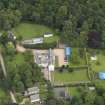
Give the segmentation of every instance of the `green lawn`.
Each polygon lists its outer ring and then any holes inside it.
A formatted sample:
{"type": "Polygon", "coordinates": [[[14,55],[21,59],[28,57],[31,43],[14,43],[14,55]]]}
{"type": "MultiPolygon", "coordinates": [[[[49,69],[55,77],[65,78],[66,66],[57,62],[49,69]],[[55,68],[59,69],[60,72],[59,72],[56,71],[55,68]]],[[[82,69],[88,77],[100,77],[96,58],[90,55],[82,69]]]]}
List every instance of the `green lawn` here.
{"type": "Polygon", "coordinates": [[[96,72],[105,71],[105,56],[102,52],[101,50],[100,53],[95,56],[97,56],[97,60],[95,61],[91,61],[92,70],[94,70],[96,72]],[[99,64],[97,64],[98,61],[99,64]]]}
{"type": "Polygon", "coordinates": [[[67,86],[66,91],[70,96],[79,96],[80,95],[79,91],[77,87],[68,87],[67,86]]]}
{"type": "Polygon", "coordinates": [[[48,42],[57,40],[58,38],[55,34],[54,30],[46,26],[37,24],[26,23],[22,23],[16,27],[12,29],[13,33],[18,37],[18,36],[22,36],[24,40],[25,39],[29,39],[38,37],[42,37],[44,33],[49,32],[49,33],[53,33],[55,35],[51,38],[45,38],[45,41],[48,42]]]}
{"type": "Polygon", "coordinates": [[[73,82],[77,81],[75,82],[80,81],[88,81],[87,70],[81,70],[79,71],[75,71],[72,73],[65,72],[61,73],[58,71],[53,72],[52,74],[52,78],[54,78],[54,83],[64,83],[69,82],[73,82]]]}
{"type": "Polygon", "coordinates": [[[84,49],[80,48],[72,48],[72,50],[71,54],[69,58],[69,65],[72,66],[79,66],[86,65],[86,62],[84,49]]]}

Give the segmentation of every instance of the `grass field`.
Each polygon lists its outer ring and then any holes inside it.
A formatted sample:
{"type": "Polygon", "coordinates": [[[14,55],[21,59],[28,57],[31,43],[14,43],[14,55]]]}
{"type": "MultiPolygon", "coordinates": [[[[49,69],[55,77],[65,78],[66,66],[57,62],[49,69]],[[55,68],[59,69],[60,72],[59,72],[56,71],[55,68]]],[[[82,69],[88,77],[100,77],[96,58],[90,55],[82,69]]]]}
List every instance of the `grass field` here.
{"type": "Polygon", "coordinates": [[[52,77],[54,78],[54,83],[64,83],[69,82],[73,82],[77,81],[75,82],[82,81],[88,81],[89,80],[87,74],[87,70],[81,70],[79,71],[75,71],[72,73],[65,72],[61,73],[58,71],[56,71],[52,73],[52,77]]]}
{"type": "Polygon", "coordinates": [[[51,38],[46,38],[45,40],[46,42],[53,41],[57,40],[58,38],[55,34],[54,30],[46,26],[42,25],[34,24],[26,23],[22,23],[16,27],[12,29],[13,33],[18,37],[18,36],[22,36],[23,38],[23,40],[28,39],[39,37],[42,37],[44,33],[50,32],[48,33],[52,33],[55,35],[51,38]]]}

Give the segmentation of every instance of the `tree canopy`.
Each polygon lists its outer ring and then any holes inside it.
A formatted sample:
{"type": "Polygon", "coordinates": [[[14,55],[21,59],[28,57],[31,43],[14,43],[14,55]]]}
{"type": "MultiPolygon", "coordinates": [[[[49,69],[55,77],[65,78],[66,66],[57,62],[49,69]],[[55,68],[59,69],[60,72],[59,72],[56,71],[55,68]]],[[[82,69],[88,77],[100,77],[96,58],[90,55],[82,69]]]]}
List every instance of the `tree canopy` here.
{"type": "MultiPolygon", "coordinates": [[[[103,0],[94,0],[96,1],[90,0],[47,0],[5,0],[1,0],[0,3],[0,28],[3,29],[7,30],[19,24],[19,22],[24,21],[31,21],[36,23],[43,24],[50,26],[59,30],[63,41],[65,41],[63,42],[72,46],[86,47],[88,44],[88,37],[90,38],[89,36],[93,31],[98,32],[101,38],[102,39],[103,39],[101,44],[98,43],[97,44],[99,44],[98,47],[102,47],[103,48],[105,47],[104,44],[105,43],[103,37],[104,39],[105,23],[105,13],[104,15],[105,9],[105,1],[103,0]],[[85,45],[84,43],[85,40],[85,45]]],[[[97,48],[96,42],[95,42],[91,40],[92,42],[91,46],[97,48]]],[[[98,35],[97,33],[96,37],[98,35]]]]}

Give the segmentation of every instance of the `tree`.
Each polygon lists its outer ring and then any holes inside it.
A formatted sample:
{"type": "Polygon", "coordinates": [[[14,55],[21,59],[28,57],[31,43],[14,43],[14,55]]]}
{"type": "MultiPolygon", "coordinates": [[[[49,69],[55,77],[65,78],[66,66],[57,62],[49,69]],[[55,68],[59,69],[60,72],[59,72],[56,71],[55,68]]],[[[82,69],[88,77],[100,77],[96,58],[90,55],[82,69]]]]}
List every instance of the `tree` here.
{"type": "Polygon", "coordinates": [[[16,54],[16,48],[15,50],[14,46],[12,42],[10,42],[6,45],[6,49],[5,49],[7,54],[13,56],[14,56],[15,52],[16,54]]]}
{"type": "Polygon", "coordinates": [[[68,68],[68,72],[73,72],[73,68],[68,68]]]}
{"type": "Polygon", "coordinates": [[[75,46],[83,47],[87,47],[87,43],[89,30],[89,26],[86,20],[82,25],[79,35],[77,39],[77,45],[75,46]]]}
{"type": "Polygon", "coordinates": [[[59,7],[57,12],[56,15],[56,21],[55,19],[56,23],[56,26],[60,28],[62,32],[62,27],[64,23],[65,19],[66,21],[68,10],[66,5],[64,5],[59,7]]]}
{"type": "Polygon", "coordinates": [[[84,99],[86,104],[93,105],[95,101],[96,95],[96,93],[94,92],[89,92],[85,95],[84,99]]]}
{"type": "Polygon", "coordinates": [[[65,69],[65,65],[62,65],[59,70],[61,72],[63,72],[65,69]]]}
{"type": "Polygon", "coordinates": [[[102,43],[101,41],[102,48],[105,48],[105,31],[103,31],[102,34],[102,43]]]}
{"type": "Polygon", "coordinates": [[[21,18],[21,12],[18,10],[5,9],[1,9],[3,10],[0,10],[0,19],[1,19],[0,23],[0,27],[5,30],[9,30],[13,27],[15,26],[20,22],[21,18]]]}
{"type": "Polygon", "coordinates": [[[77,37],[77,33],[75,32],[76,26],[76,21],[75,17],[71,15],[69,19],[70,20],[65,21],[63,30],[63,34],[62,38],[63,38],[65,42],[71,46],[75,46],[75,38],[77,37]]]}
{"type": "MultiPolygon", "coordinates": [[[[14,87],[16,91],[19,92],[23,92],[25,88],[23,82],[22,83],[21,78],[19,74],[16,74],[13,79],[13,85],[12,83],[13,89],[14,87]]],[[[12,81],[11,80],[11,82],[12,82],[12,81]]]]}
{"type": "Polygon", "coordinates": [[[92,48],[100,48],[101,46],[101,36],[99,32],[93,31],[89,33],[88,38],[88,46],[92,48]]]}
{"type": "Polygon", "coordinates": [[[97,96],[95,100],[95,105],[104,105],[105,104],[104,100],[102,96],[97,96]]]}
{"type": "Polygon", "coordinates": [[[5,31],[2,35],[1,33],[0,39],[0,43],[4,46],[6,47],[6,45],[8,42],[8,37],[6,32],[5,31]]]}

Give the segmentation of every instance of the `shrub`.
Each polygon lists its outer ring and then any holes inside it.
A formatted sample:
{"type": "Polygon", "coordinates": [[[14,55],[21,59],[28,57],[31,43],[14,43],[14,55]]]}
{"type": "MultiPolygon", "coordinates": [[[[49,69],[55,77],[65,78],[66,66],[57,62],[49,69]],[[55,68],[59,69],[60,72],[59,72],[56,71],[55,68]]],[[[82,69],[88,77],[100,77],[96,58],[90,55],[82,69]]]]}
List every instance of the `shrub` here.
{"type": "Polygon", "coordinates": [[[67,68],[68,72],[73,72],[73,68],[68,68],[68,70],[67,68]]]}
{"type": "Polygon", "coordinates": [[[96,63],[96,65],[100,65],[101,64],[98,60],[96,63]]]}

